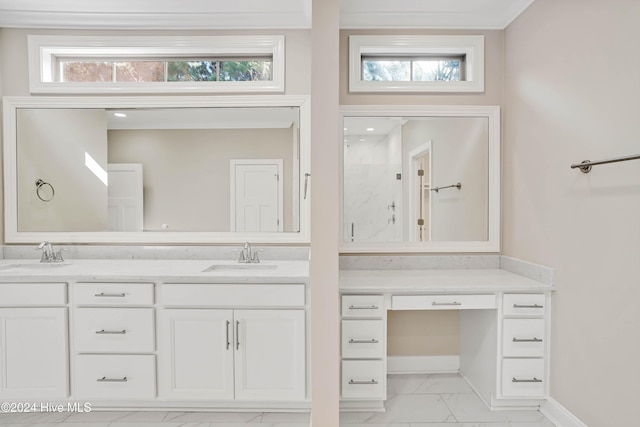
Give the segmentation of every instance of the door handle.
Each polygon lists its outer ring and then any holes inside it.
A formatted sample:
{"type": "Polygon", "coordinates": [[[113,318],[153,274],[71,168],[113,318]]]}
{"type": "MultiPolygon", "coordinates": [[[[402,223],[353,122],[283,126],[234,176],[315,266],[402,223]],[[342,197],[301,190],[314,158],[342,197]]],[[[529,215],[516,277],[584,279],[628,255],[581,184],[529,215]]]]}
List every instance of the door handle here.
{"type": "Polygon", "coordinates": [[[236,339],[236,350],[240,349],[239,348],[240,343],[239,336],[239,328],[240,322],[238,321],[236,321],[236,335],[235,333],[236,339]]]}
{"type": "Polygon", "coordinates": [[[229,331],[230,321],[227,320],[226,323],[226,349],[229,350],[230,344],[229,335],[229,331]]]}

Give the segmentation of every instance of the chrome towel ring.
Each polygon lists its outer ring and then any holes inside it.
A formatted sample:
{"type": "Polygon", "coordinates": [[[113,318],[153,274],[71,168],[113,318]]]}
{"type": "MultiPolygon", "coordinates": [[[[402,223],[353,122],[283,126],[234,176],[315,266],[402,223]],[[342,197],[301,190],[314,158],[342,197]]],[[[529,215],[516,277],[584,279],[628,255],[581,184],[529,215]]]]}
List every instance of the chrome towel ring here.
{"type": "Polygon", "coordinates": [[[53,187],[50,183],[46,182],[41,179],[37,179],[35,183],[36,187],[36,194],[39,199],[45,202],[48,202],[52,200],[55,194],[55,191],[53,187]],[[50,195],[46,194],[50,192],[50,195]]]}

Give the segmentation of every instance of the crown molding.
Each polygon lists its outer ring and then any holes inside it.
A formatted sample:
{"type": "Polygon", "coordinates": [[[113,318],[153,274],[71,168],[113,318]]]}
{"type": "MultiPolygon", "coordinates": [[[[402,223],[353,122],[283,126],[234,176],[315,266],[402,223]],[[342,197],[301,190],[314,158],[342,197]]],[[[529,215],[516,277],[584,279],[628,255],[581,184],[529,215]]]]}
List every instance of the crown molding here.
{"type": "Polygon", "coordinates": [[[169,30],[221,30],[244,29],[308,29],[311,25],[310,16],[304,11],[264,13],[259,12],[239,13],[214,12],[202,13],[113,13],[91,12],[52,12],[0,10],[0,28],[95,29],[116,29],[169,30]]]}

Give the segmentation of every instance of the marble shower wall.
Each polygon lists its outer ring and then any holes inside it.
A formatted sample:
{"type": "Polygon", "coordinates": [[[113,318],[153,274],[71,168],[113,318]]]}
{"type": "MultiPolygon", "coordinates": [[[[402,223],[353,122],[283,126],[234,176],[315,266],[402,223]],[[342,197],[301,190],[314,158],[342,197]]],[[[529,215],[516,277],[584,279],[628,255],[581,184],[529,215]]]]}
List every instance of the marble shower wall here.
{"type": "Polygon", "coordinates": [[[344,148],[344,192],[343,196],[344,220],[344,242],[384,242],[401,241],[402,223],[402,182],[395,175],[402,172],[402,138],[400,125],[386,136],[356,135],[348,136],[344,148]]]}

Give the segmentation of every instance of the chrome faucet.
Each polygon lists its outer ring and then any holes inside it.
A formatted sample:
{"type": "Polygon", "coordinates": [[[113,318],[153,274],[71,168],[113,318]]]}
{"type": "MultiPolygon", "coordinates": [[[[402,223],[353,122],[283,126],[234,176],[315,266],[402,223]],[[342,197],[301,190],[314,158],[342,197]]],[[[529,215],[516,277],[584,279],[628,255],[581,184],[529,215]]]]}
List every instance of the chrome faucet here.
{"type": "Polygon", "coordinates": [[[238,263],[259,263],[260,261],[258,254],[258,250],[254,250],[249,242],[245,242],[239,256],[238,263]]]}
{"type": "Polygon", "coordinates": [[[64,260],[60,250],[55,251],[51,243],[47,241],[42,241],[38,246],[36,250],[42,250],[42,254],[40,262],[44,263],[63,262],[64,260]]]}

